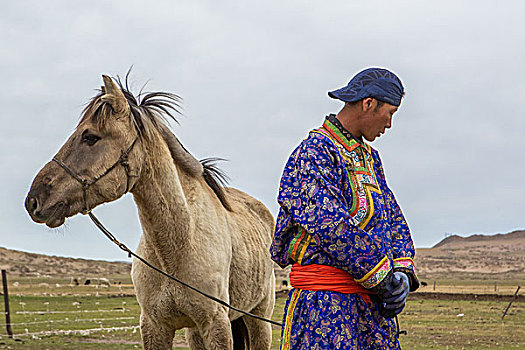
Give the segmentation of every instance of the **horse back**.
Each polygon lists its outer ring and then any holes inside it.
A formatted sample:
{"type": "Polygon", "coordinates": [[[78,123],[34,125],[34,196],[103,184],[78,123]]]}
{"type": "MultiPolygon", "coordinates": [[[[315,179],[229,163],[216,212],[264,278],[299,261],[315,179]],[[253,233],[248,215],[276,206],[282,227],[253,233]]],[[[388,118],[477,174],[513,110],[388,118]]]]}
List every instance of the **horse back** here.
{"type": "Polygon", "coordinates": [[[234,211],[240,211],[244,215],[250,213],[256,216],[260,219],[271,236],[275,225],[275,222],[273,216],[268,209],[263,203],[244,192],[234,188],[224,188],[227,195],[228,200],[234,203],[233,208],[234,211]]]}

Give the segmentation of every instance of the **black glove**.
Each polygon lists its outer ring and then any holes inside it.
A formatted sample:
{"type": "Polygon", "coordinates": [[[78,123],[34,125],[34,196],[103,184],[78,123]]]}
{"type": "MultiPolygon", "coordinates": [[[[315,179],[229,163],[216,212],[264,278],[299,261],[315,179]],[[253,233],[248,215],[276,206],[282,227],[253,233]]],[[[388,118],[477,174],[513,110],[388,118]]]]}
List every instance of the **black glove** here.
{"type": "Polygon", "coordinates": [[[395,272],[390,286],[387,288],[385,288],[385,292],[380,297],[383,303],[381,309],[381,315],[386,318],[391,318],[395,316],[400,313],[404,309],[406,302],[410,289],[410,285],[408,276],[402,272],[395,272]]]}

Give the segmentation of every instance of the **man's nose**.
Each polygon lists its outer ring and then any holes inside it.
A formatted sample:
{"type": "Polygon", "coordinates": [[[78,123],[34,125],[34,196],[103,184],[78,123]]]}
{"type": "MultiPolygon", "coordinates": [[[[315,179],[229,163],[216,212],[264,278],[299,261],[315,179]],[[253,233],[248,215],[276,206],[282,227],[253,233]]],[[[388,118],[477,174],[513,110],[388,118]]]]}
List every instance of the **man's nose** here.
{"type": "Polygon", "coordinates": [[[387,122],[386,127],[387,129],[391,128],[392,124],[392,118],[390,117],[387,122]]]}

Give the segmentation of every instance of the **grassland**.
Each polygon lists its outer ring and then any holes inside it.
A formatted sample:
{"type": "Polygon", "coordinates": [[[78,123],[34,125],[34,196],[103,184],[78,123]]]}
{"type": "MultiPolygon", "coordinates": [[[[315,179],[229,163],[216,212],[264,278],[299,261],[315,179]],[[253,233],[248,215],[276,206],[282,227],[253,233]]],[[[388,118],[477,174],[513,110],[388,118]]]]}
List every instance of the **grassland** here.
{"type": "MultiPolygon", "coordinates": [[[[525,287],[521,290],[520,297],[513,305],[503,322],[501,316],[518,284],[525,285],[525,231],[517,231],[505,235],[460,237],[454,236],[448,237],[433,248],[417,249],[416,264],[421,281],[425,282],[418,292],[412,295],[406,309],[400,317],[401,328],[409,333],[400,337],[404,349],[525,349],[525,287]]],[[[0,335],[0,349],[140,349],[139,310],[129,276],[130,264],[48,256],[0,248],[0,267],[8,270],[13,329],[16,341],[0,335]],[[112,284],[108,289],[98,277],[107,278],[112,284]]],[[[289,269],[275,268],[279,288],[287,282],[289,269]]],[[[281,322],[285,298],[279,297],[272,319],[281,322]]],[[[175,339],[174,349],[187,349],[183,331],[177,331],[175,339]]],[[[279,348],[280,330],[275,326],[272,350],[279,348]]],[[[5,326],[0,319],[0,334],[5,334],[5,326]]]]}
{"type": "MultiPolygon", "coordinates": [[[[4,335],[0,339],[0,349],[9,349],[140,349],[139,308],[128,280],[123,279],[109,288],[97,285],[79,286],[69,285],[66,280],[49,280],[44,284],[36,280],[21,280],[16,287],[10,287],[10,300],[13,330],[16,341],[4,335]]],[[[439,294],[428,295],[415,293],[411,298],[406,309],[399,319],[402,330],[406,330],[409,334],[400,336],[404,350],[420,349],[525,349],[525,306],[521,298],[514,303],[503,322],[501,316],[511,296],[482,298],[477,300],[471,296],[440,299],[439,294]]],[[[486,283],[470,281],[462,286],[462,290],[473,290],[488,291],[494,288],[493,281],[486,283]]],[[[282,295],[277,301],[273,319],[281,322],[285,299],[282,295]]],[[[175,338],[174,349],[187,349],[183,331],[178,331],[175,338]]],[[[437,285],[448,289],[460,287],[460,281],[440,281],[437,285]]],[[[272,349],[279,349],[280,329],[274,326],[272,349]]],[[[516,284],[499,282],[498,287],[505,291],[516,284]]],[[[5,324],[1,324],[2,331],[5,335],[5,324]]],[[[434,285],[427,285],[426,289],[432,289],[434,285]]]]}

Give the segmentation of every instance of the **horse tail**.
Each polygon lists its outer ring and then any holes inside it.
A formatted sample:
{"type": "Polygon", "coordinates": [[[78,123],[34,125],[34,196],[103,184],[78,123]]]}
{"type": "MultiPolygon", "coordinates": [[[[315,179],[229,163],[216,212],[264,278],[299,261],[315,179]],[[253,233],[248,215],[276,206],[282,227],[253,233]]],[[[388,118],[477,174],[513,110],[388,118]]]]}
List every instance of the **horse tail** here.
{"type": "Polygon", "coordinates": [[[243,317],[238,318],[238,319],[231,321],[231,325],[233,340],[233,350],[249,350],[249,336],[247,327],[244,321],[243,317]]]}

